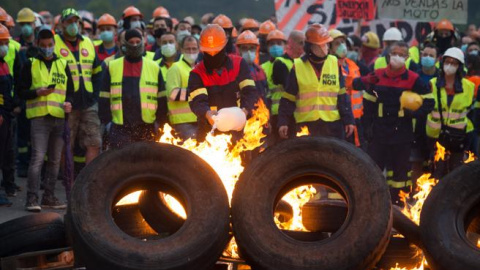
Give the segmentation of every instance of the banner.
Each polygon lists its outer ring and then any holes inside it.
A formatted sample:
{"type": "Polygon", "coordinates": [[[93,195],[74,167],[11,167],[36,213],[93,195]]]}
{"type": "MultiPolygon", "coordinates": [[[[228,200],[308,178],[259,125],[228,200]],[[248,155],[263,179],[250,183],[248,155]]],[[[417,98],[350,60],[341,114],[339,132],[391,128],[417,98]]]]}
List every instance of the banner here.
{"type": "Polygon", "coordinates": [[[353,19],[361,19],[370,20],[374,19],[375,15],[376,8],[372,0],[337,0],[337,13],[340,18],[353,19]]]}
{"type": "Polygon", "coordinates": [[[348,19],[343,19],[337,16],[336,0],[275,0],[276,15],[279,29],[283,31],[288,36],[292,30],[296,30],[305,31],[309,24],[319,23],[324,25],[330,29],[337,29],[348,35],[354,34],[359,30],[360,34],[370,31],[376,32],[381,40],[384,33],[388,28],[393,27],[399,28],[403,35],[405,41],[414,44],[418,41],[423,41],[426,35],[432,31],[433,27],[433,23],[420,22],[416,21],[408,21],[385,19],[375,19],[370,21],[366,21],[360,25],[358,20],[348,19]]]}
{"type": "Polygon", "coordinates": [[[378,14],[379,18],[398,19],[403,19],[430,22],[437,22],[442,19],[447,19],[456,24],[466,24],[468,15],[468,0],[377,0],[378,14]]]}

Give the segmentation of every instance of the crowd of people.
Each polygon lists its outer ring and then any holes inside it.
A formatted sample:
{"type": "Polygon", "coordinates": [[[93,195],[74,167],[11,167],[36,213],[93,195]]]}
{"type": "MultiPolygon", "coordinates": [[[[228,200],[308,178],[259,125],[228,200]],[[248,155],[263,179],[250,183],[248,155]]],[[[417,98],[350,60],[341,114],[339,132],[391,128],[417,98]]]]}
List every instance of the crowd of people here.
{"type": "MultiPolygon", "coordinates": [[[[374,31],[348,36],[337,29],[330,29],[318,23],[309,25],[305,32],[295,30],[287,35],[277,28],[274,19],[260,23],[252,18],[245,18],[234,24],[227,15],[205,14],[198,25],[191,16],[177,21],[163,6],[155,9],[150,20],[134,6],[128,6],[118,20],[107,12],[97,19],[90,13],[68,8],[54,18],[48,11],[35,12],[28,8],[20,9],[15,20],[0,7],[0,167],[3,176],[1,184],[6,194],[0,194],[0,206],[11,206],[10,198],[23,189],[15,183],[15,175],[27,178],[25,210],[35,212],[45,208],[63,209],[67,205],[55,196],[55,186],[63,171],[61,167],[63,152],[73,153],[77,172],[81,163],[88,164],[103,151],[120,148],[133,142],[157,140],[162,125],[169,123],[179,138],[203,140],[214,124],[218,111],[224,108],[237,107],[249,118],[261,99],[270,109],[270,121],[266,128],[268,147],[284,140],[292,139],[302,127],[307,127],[311,136],[327,136],[345,140],[366,152],[385,174],[394,204],[399,202],[399,190],[410,191],[419,175],[428,170],[438,179],[463,162],[467,151],[477,154],[480,123],[480,97],[477,93],[480,82],[480,33],[473,24],[466,33],[461,33],[446,19],[437,22],[432,32],[412,46],[405,42],[402,31],[392,26],[380,38],[374,31]],[[438,147],[439,142],[447,151],[446,158],[435,162],[432,158],[438,147]],[[13,34],[15,29],[21,30],[16,38],[13,34]]],[[[242,130],[231,130],[233,141],[242,138],[242,130]]]]}

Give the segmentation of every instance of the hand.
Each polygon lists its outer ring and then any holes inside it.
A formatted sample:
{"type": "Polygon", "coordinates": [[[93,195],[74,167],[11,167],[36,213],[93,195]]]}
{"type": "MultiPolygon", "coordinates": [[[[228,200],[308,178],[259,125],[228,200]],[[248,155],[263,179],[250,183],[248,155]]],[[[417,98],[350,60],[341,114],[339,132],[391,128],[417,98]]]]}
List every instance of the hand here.
{"type": "Polygon", "coordinates": [[[70,102],[64,102],[64,105],[63,103],[65,113],[71,113],[72,109],[72,106],[70,102]]]}
{"type": "Polygon", "coordinates": [[[379,77],[373,72],[365,76],[361,77],[361,81],[366,84],[375,84],[379,82],[379,77]]]}
{"type": "Polygon", "coordinates": [[[215,110],[210,110],[206,112],[205,116],[207,119],[209,123],[209,124],[213,126],[214,122],[215,122],[213,118],[213,116],[217,115],[219,113],[215,110]]]}
{"type": "Polygon", "coordinates": [[[44,87],[42,87],[36,90],[37,96],[46,96],[52,93],[54,90],[53,88],[49,88],[51,89],[44,87]]]}
{"type": "Polygon", "coordinates": [[[345,130],[346,136],[347,138],[351,136],[353,133],[355,129],[355,125],[345,125],[345,130]]]}
{"type": "Polygon", "coordinates": [[[284,125],[286,126],[280,126],[279,131],[278,129],[279,134],[282,139],[288,139],[288,126],[284,125]]]}
{"type": "Polygon", "coordinates": [[[13,113],[16,115],[18,115],[22,112],[22,108],[19,106],[18,106],[13,109],[13,113]]]}
{"type": "Polygon", "coordinates": [[[0,115],[0,126],[2,126],[4,120],[2,115],[0,115]]]}

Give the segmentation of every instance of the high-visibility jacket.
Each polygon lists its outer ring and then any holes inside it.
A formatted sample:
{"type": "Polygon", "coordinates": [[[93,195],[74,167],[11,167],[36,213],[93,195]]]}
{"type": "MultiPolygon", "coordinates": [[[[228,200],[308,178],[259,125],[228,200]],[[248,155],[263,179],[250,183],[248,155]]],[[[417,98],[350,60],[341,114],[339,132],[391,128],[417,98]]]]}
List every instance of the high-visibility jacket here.
{"type": "Polygon", "coordinates": [[[352,110],[355,119],[361,118],[363,114],[363,90],[353,90],[353,79],[360,77],[360,70],[356,63],[350,59],[346,58],[346,66],[342,65],[342,73],[343,73],[348,94],[350,95],[352,110]]]}
{"type": "MultiPolygon", "coordinates": [[[[338,95],[345,94],[346,90],[340,87],[340,76],[339,72],[338,61],[336,57],[329,54],[323,65],[320,79],[318,79],[313,67],[309,61],[304,61],[300,58],[294,59],[295,73],[298,84],[299,91],[296,97],[289,97],[297,102],[294,116],[296,123],[311,122],[321,119],[326,122],[331,122],[340,120],[340,114],[338,110],[338,95]]],[[[283,97],[289,99],[285,92],[283,97]]]]}
{"type": "Polygon", "coordinates": [[[14,65],[16,54],[20,49],[20,43],[12,39],[9,40],[9,41],[7,54],[5,55],[4,60],[7,64],[9,68],[10,72],[11,75],[14,76],[14,65]]]}
{"type": "MultiPolygon", "coordinates": [[[[374,70],[380,69],[382,68],[386,68],[388,64],[387,63],[385,55],[377,58],[374,64],[374,70]]],[[[405,64],[407,69],[409,69],[410,65],[412,61],[412,60],[410,57],[406,59],[405,64]]]]}
{"type": "Polygon", "coordinates": [[[436,83],[438,78],[434,78],[430,81],[432,88],[432,94],[435,101],[435,106],[432,112],[427,116],[426,135],[432,138],[438,138],[440,133],[441,128],[440,115],[438,103],[438,97],[437,92],[440,91],[442,104],[444,125],[453,128],[461,130],[466,130],[466,132],[471,132],[474,128],[472,123],[467,116],[473,102],[474,90],[474,84],[466,79],[462,79],[462,87],[463,91],[457,94],[456,92],[450,105],[447,104],[448,98],[445,88],[438,89],[436,83]]]}
{"type": "Polygon", "coordinates": [[[189,74],[192,69],[190,65],[183,60],[181,60],[174,63],[168,70],[166,80],[167,102],[169,120],[171,124],[175,124],[192,123],[197,122],[197,118],[195,114],[191,111],[186,95],[186,89],[188,85],[189,74]],[[172,95],[173,90],[177,88],[185,89],[185,100],[179,101],[174,101],[170,95],[172,95]]]}
{"type": "Polygon", "coordinates": [[[272,102],[271,111],[271,115],[278,115],[279,104],[282,97],[282,93],[284,92],[284,87],[281,85],[274,84],[273,79],[273,68],[275,61],[280,61],[285,64],[289,71],[293,68],[293,61],[287,58],[283,57],[278,57],[273,61],[268,61],[262,64],[261,66],[265,73],[266,74],[269,91],[266,98],[270,98],[272,102]]]}
{"type": "Polygon", "coordinates": [[[52,63],[50,70],[49,71],[44,62],[36,58],[33,58],[31,69],[32,81],[30,91],[35,91],[39,88],[43,87],[47,87],[52,84],[55,84],[55,90],[50,94],[46,96],[38,96],[37,98],[26,101],[26,115],[28,119],[50,115],[59,118],[64,118],[65,116],[63,105],[64,101],[65,103],[68,78],[65,71],[67,64],[66,60],[57,58],[52,63]]]}
{"type": "MultiPolygon", "coordinates": [[[[146,123],[152,124],[156,119],[156,113],[158,105],[157,99],[160,94],[158,91],[158,78],[160,69],[156,63],[144,57],[142,58],[142,70],[139,85],[140,97],[142,120],[146,123]]],[[[110,105],[112,116],[112,122],[118,125],[123,125],[122,89],[124,61],[124,57],[123,57],[110,61],[108,67],[111,80],[110,81],[110,105]]]]}
{"type": "Polygon", "coordinates": [[[420,51],[418,47],[419,46],[413,46],[409,48],[409,56],[411,60],[418,64],[420,63],[420,51]]]}
{"type": "Polygon", "coordinates": [[[75,57],[58,33],[55,37],[55,53],[58,57],[66,60],[69,67],[74,85],[75,92],[79,90],[80,77],[83,77],[83,80],[86,91],[92,93],[93,91],[92,79],[92,75],[101,72],[101,65],[94,70],[93,71],[93,66],[95,59],[95,49],[93,43],[89,38],[85,37],[82,39],[78,38],[79,46],[79,62],[76,61],[75,57]]]}

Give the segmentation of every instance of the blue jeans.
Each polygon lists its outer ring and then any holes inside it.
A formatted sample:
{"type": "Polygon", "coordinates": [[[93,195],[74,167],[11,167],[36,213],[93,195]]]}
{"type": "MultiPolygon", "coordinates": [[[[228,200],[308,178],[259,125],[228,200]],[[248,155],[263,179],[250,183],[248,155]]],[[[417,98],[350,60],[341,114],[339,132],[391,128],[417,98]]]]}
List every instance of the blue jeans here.
{"type": "Polygon", "coordinates": [[[32,152],[30,164],[28,172],[27,195],[38,197],[40,186],[41,172],[44,161],[45,155],[47,155],[48,159],[46,168],[45,177],[46,186],[44,195],[53,196],[59,171],[62,152],[64,144],[63,136],[65,121],[66,120],[48,115],[43,117],[33,118],[31,121],[31,132],[32,152]]]}

